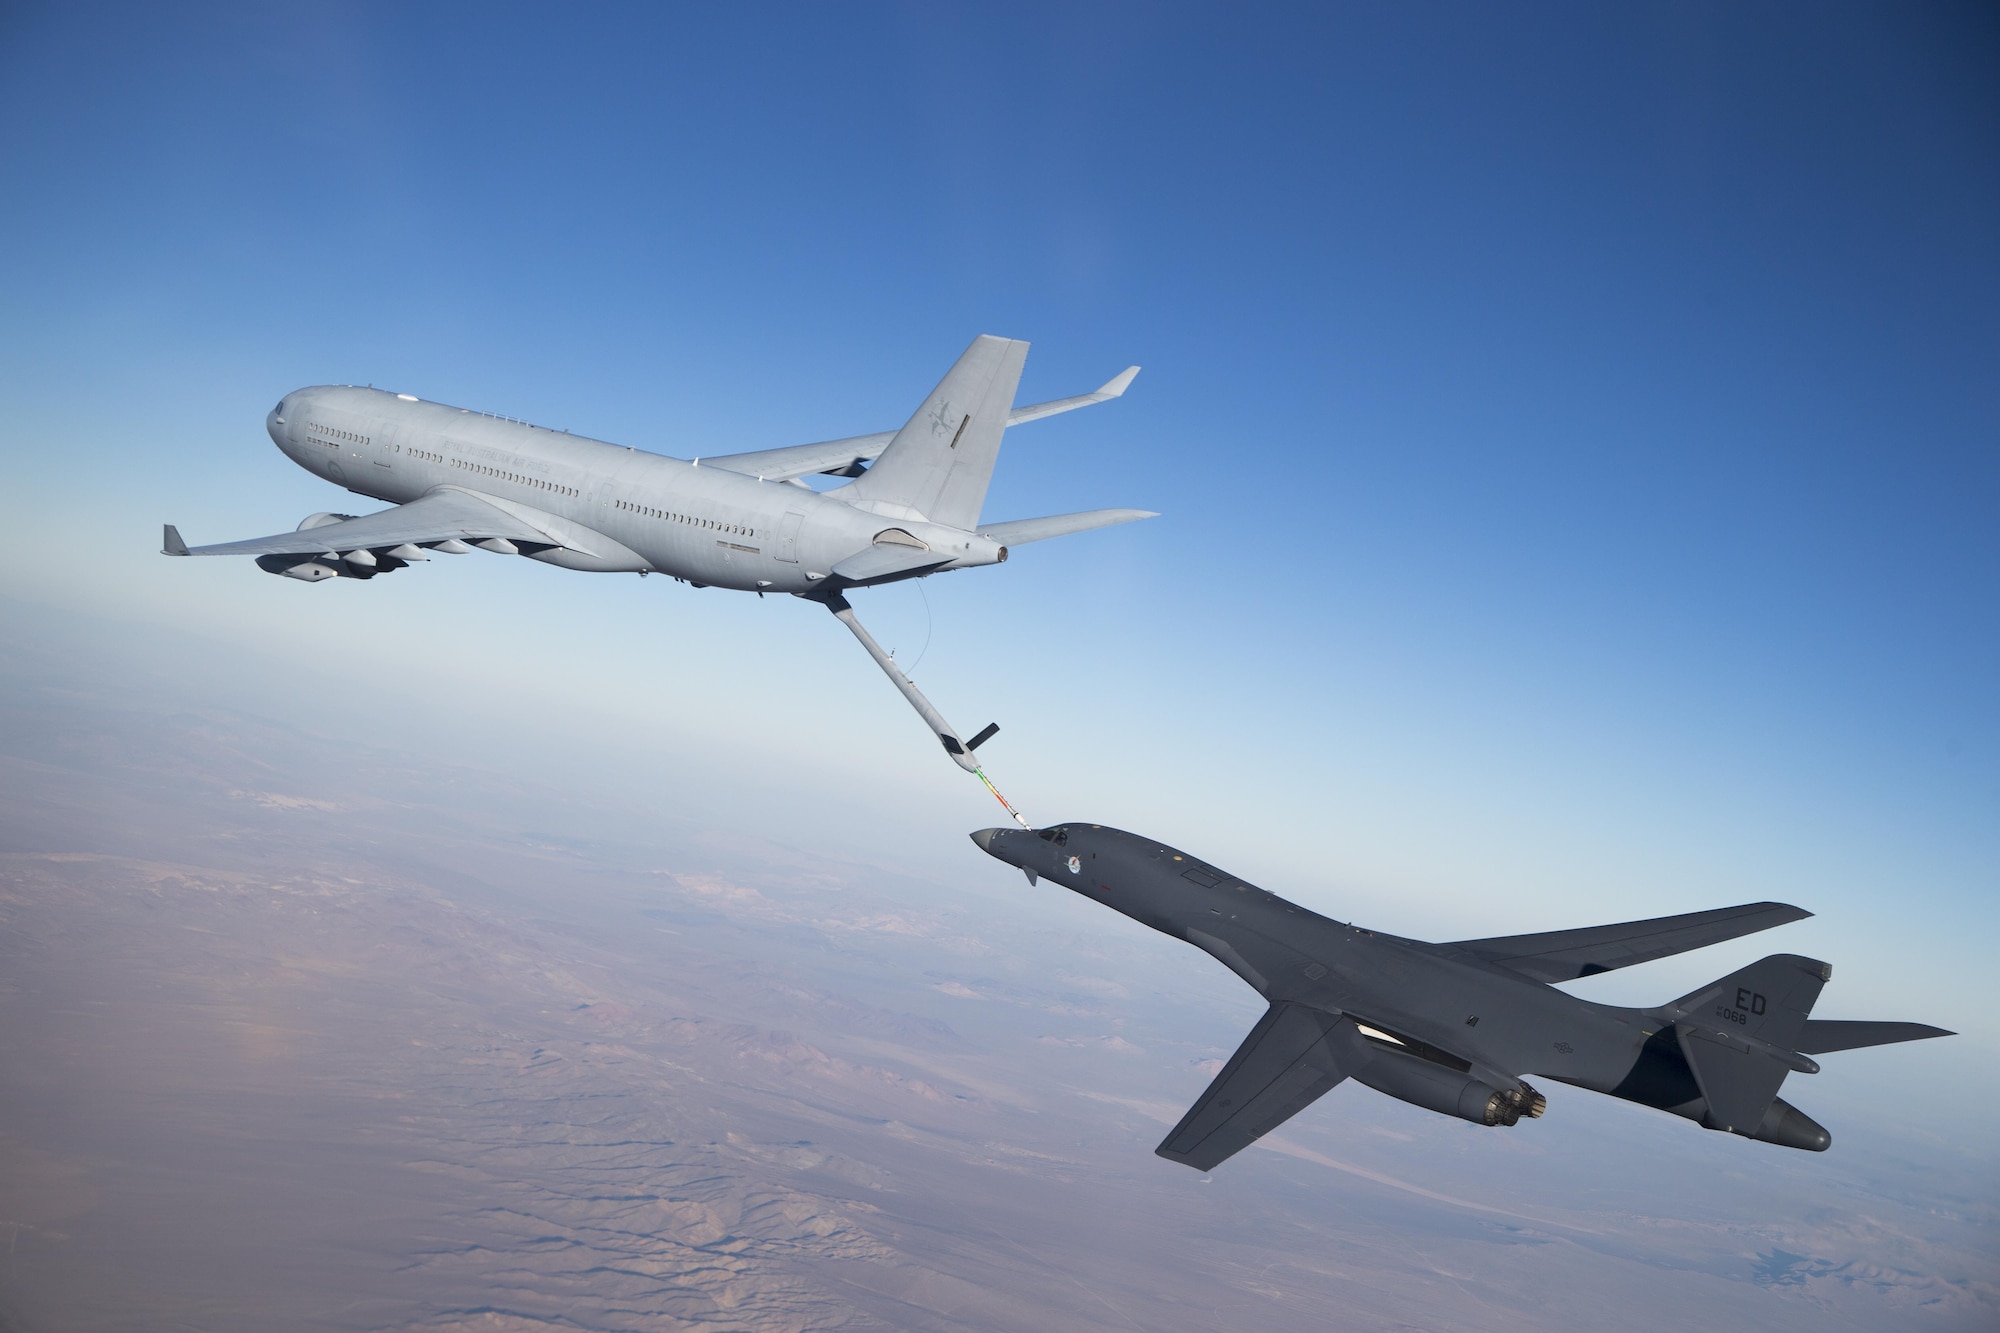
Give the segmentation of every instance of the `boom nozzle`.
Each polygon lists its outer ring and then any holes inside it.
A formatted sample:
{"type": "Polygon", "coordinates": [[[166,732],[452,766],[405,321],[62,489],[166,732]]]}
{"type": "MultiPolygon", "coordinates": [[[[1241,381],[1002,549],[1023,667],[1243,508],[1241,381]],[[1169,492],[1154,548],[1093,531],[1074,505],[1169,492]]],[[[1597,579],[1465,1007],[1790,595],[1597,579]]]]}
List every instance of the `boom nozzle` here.
{"type": "Polygon", "coordinates": [[[836,591],[824,600],[829,610],[847,627],[938,738],[946,752],[957,765],[976,776],[1023,829],[1032,829],[1031,825],[999,791],[974,758],[971,750],[999,731],[997,724],[990,725],[967,744],[856,618],[850,604],[836,591]]]}

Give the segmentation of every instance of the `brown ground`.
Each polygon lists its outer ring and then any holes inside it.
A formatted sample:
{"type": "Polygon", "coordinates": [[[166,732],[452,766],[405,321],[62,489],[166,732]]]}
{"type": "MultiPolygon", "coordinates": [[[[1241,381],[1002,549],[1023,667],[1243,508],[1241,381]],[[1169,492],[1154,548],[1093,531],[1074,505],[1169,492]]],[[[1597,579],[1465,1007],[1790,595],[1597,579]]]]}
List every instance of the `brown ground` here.
{"type": "Polygon", "coordinates": [[[1209,1181],[1153,1157],[1150,1149],[1255,1015],[1254,996],[1204,960],[1054,891],[917,883],[871,864],[563,803],[525,779],[438,768],[220,711],[139,710],[16,677],[0,751],[0,1329],[543,1329],[1886,1328],[1994,1327],[1996,1210],[1977,1171],[1849,1133],[1826,1158],[1784,1154],[1558,1088],[1548,1118],[1505,1133],[1458,1125],[1347,1086],[1209,1181]]]}

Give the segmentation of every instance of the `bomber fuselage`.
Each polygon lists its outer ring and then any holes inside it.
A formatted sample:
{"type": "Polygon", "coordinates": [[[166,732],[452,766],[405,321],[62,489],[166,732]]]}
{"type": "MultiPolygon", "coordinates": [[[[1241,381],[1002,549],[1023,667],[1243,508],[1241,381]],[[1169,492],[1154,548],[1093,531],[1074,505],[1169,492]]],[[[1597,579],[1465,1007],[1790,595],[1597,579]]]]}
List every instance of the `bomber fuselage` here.
{"type": "Polygon", "coordinates": [[[985,830],[984,850],[1212,954],[1272,1003],[1288,1001],[1347,1014],[1365,1026],[1457,1056],[1498,1087],[1531,1073],[1613,1094],[1632,1072],[1660,1022],[1642,1010],[1589,1002],[1444,946],[1411,940],[1333,920],[1254,886],[1175,848],[1119,830],[1074,822],[1032,832],[1008,829],[985,830]]]}

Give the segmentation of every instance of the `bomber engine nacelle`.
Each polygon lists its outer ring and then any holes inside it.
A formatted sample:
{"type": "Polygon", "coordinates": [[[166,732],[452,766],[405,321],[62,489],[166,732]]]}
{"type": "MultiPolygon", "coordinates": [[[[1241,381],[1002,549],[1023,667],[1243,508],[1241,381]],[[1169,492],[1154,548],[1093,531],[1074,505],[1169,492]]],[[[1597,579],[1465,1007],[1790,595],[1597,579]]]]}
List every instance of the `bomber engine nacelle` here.
{"type": "Polygon", "coordinates": [[[1520,1091],[1499,1089],[1469,1073],[1372,1042],[1372,1059],[1352,1076],[1358,1081],[1387,1095],[1437,1112],[1487,1126],[1513,1126],[1524,1116],[1537,1119],[1546,1107],[1546,1097],[1523,1083],[1520,1091]]]}

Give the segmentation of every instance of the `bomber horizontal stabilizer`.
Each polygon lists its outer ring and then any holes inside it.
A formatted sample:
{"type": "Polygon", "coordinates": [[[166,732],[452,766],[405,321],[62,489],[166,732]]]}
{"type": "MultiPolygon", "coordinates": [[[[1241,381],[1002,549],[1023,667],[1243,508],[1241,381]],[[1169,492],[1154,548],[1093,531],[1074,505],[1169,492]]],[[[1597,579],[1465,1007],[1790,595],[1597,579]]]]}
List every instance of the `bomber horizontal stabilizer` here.
{"type": "Polygon", "coordinates": [[[1196,1103],[1156,1149],[1157,1155],[1206,1172],[1283,1123],[1368,1062],[1371,1054],[1351,1018],[1296,1004],[1274,1004],[1196,1103]]]}
{"type": "Polygon", "coordinates": [[[1952,1031],[1929,1025],[1911,1022],[1828,1020],[1808,1019],[1796,1046],[1799,1052],[1812,1055],[1953,1035],[1952,1031]]]}
{"type": "Polygon", "coordinates": [[[1583,977],[1693,950],[1810,917],[1813,913],[1787,904],[1765,902],[1667,917],[1570,930],[1452,942],[1450,946],[1535,980],[1552,983],[1583,977]]]}

